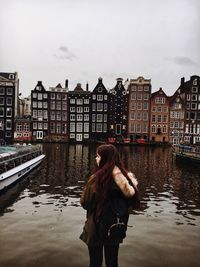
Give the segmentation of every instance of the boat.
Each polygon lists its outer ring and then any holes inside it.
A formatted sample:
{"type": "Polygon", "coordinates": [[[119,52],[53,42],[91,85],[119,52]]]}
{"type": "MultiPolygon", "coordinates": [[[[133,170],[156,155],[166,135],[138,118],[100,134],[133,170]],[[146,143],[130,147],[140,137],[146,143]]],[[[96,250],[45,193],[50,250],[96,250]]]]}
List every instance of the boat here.
{"type": "Polygon", "coordinates": [[[18,145],[20,146],[6,146],[0,147],[0,193],[6,190],[11,186],[13,185],[21,179],[33,169],[40,164],[45,157],[45,156],[42,152],[40,146],[36,145],[36,146],[29,145],[25,146],[18,145]]]}
{"type": "Polygon", "coordinates": [[[172,147],[173,155],[178,159],[183,159],[198,162],[200,162],[200,145],[181,144],[180,144],[178,145],[173,145],[172,147]]]}

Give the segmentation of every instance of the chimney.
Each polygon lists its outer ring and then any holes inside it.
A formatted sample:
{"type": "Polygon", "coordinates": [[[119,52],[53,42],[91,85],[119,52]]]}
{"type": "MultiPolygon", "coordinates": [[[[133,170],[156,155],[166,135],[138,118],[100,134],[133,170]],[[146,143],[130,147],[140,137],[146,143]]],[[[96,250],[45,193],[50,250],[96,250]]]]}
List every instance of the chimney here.
{"type": "Polygon", "coordinates": [[[98,79],[99,80],[97,81],[102,83],[102,79],[103,80],[100,76],[98,79]]]}
{"type": "Polygon", "coordinates": [[[66,79],[65,82],[65,88],[69,89],[68,88],[68,79],[66,79]]]}
{"type": "Polygon", "coordinates": [[[89,89],[89,85],[87,81],[86,86],[86,91],[90,90],[89,89]]]}
{"type": "Polygon", "coordinates": [[[183,85],[185,81],[185,78],[183,76],[181,79],[181,85],[183,85]]]}

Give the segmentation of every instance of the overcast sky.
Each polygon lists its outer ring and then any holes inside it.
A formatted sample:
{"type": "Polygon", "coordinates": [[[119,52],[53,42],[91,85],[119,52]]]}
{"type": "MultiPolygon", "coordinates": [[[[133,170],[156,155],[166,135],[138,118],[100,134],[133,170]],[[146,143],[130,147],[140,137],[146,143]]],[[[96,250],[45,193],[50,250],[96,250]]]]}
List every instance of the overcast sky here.
{"type": "Polygon", "coordinates": [[[69,89],[72,90],[79,81],[84,89],[88,80],[90,91],[95,87],[98,77],[102,77],[104,85],[108,88],[114,87],[116,83],[116,78],[120,77],[125,80],[142,76],[147,79],[151,79],[153,92],[162,87],[167,95],[172,95],[179,85],[182,76],[189,80],[191,75],[200,75],[200,0],[194,0],[61,0],[0,0],[0,72],[18,72],[20,80],[20,91],[24,96],[28,96],[38,80],[42,81],[45,88],[53,87],[60,83],[63,87],[65,79],[69,79],[69,89]]]}

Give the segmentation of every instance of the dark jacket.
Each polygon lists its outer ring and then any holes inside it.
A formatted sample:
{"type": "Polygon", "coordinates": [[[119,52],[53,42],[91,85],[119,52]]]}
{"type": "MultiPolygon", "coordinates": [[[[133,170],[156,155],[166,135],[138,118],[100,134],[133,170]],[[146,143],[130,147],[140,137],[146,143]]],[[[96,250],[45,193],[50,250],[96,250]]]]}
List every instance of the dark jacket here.
{"type": "MultiPolygon", "coordinates": [[[[113,221],[115,215],[113,212],[113,206],[118,208],[118,212],[122,214],[123,220],[127,226],[129,214],[128,211],[131,203],[130,199],[131,199],[135,192],[133,188],[128,182],[126,178],[116,166],[113,172],[113,181],[109,195],[108,199],[104,205],[102,213],[97,222],[95,216],[95,210],[98,198],[98,194],[95,190],[95,176],[93,175],[90,177],[82,194],[80,202],[83,208],[87,210],[86,221],[83,230],[82,234],[80,235],[80,239],[90,246],[100,245],[105,244],[117,244],[121,243],[124,239],[112,240],[107,239],[107,226],[111,220],[113,221]]],[[[137,182],[132,173],[129,173],[129,176],[133,183],[137,186],[137,182]]]]}

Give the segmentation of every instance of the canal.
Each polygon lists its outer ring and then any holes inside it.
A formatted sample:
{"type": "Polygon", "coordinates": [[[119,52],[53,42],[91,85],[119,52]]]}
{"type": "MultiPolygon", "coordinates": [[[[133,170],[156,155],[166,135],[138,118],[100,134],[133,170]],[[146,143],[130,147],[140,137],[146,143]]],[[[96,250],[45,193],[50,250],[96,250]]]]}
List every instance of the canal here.
{"type": "MultiPolygon", "coordinates": [[[[96,146],[92,145],[45,144],[43,148],[46,158],[42,164],[22,181],[0,197],[0,266],[5,267],[88,267],[87,247],[79,238],[85,219],[85,211],[80,207],[79,197],[87,178],[94,167],[94,162],[96,146]]],[[[139,182],[142,202],[141,210],[130,215],[127,237],[121,247],[119,257],[119,267],[180,267],[199,266],[200,258],[199,250],[200,246],[200,166],[190,164],[185,162],[176,161],[172,158],[171,147],[138,147],[120,146],[119,150],[127,169],[134,172],[139,182]]]]}

